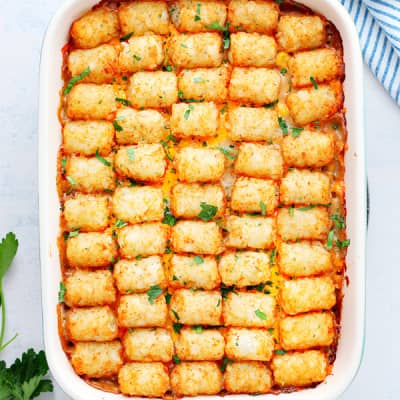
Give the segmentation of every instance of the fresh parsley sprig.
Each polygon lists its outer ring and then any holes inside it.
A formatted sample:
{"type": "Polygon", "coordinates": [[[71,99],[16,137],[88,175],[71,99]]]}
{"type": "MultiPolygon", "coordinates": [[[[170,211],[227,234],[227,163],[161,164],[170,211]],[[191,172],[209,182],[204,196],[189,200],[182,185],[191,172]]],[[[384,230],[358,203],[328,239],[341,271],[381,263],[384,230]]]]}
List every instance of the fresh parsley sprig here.
{"type": "Polygon", "coordinates": [[[89,66],[81,73],[71,78],[67,84],[63,92],[64,95],[68,94],[77,83],[82,80],[90,74],[90,68],[89,66]]]}

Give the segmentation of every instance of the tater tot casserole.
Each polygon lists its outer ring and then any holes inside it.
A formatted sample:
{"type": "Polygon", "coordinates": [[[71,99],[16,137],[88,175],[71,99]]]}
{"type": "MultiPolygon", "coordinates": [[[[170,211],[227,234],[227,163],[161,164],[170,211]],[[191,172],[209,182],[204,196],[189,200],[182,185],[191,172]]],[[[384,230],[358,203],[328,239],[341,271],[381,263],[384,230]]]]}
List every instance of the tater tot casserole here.
{"type": "Polygon", "coordinates": [[[59,110],[63,139],[58,158],[58,189],[61,205],[59,246],[62,270],[57,314],[62,345],[76,373],[95,388],[128,396],[174,399],[184,396],[238,394],[277,394],[319,385],[332,372],[340,330],[342,287],[345,283],[345,260],[347,251],[344,158],[347,137],[343,91],[344,69],[342,41],[333,23],[300,4],[286,0],[153,0],[103,1],[73,22],[68,43],[63,47],[63,86],[59,110]]]}

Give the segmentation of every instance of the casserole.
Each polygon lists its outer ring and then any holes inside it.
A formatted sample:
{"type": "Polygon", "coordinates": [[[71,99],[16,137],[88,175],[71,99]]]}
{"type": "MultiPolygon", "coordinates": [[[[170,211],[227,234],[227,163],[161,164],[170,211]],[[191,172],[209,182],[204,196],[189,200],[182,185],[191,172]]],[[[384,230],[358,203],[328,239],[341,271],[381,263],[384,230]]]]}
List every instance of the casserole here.
{"type": "MultiPolygon", "coordinates": [[[[334,23],[342,36],[345,56],[346,74],[349,78],[344,85],[347,112],[348,144],[349,148],[346,155],[347,218],[348,236],[352,243],[347,256],[348,274],[350,285],[344,289],[344,296],[342,315],[342,333],[332,375],[322,384],[315,389],[280,395],[292,399],[335,398],[344,389],[354,375],[361,357],[364,313],[364,273],[365,199],[364,156],[362,124],[361,59],[354,29],[349,18],[342,8],[335,1],[323,1],[315,8],[311,1],[303,1],[302,3],[325,16],[334,23]]],[[[56,135],[60,128],[57,116],[58,93],[63,84],[56,71],[61,71],[62,57],[60,50],[68,38],[70,23],[96,3],[91,0],[84,5],[73,2],[67,3],[54,18],[49,28],[43,47],[41,73],[40,133],[39,148],[41,246],[43,299],[46,347],[48,351],[49,364],[56,378],[67,393],[76,399],[93,398],[111,399],[119,396],[98,391],[84,383],[74,374],[62,350],[58,335],[58,329],[55,311],[58,285],[60,278],[58,265],[59,259],[57,246],[58,224],[53,223],[58,219],[58,203],[56,187],[56,174],[57,150],[61,140],[61,135],[56,135]],[[53,56],[59,54],[59,58],[53,56]]]]}

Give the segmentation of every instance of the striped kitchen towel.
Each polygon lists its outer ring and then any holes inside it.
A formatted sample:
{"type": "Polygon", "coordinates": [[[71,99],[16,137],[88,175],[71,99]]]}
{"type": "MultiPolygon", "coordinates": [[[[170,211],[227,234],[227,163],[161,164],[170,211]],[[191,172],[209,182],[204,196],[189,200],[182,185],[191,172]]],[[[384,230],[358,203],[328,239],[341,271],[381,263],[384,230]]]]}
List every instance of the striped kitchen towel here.
{"type": "Polygon", "coordinates": [[[400,0],[340,0],[354,19],[359,35],[364,58],[368,66],[398,104],[400,105],[400,0]]]}

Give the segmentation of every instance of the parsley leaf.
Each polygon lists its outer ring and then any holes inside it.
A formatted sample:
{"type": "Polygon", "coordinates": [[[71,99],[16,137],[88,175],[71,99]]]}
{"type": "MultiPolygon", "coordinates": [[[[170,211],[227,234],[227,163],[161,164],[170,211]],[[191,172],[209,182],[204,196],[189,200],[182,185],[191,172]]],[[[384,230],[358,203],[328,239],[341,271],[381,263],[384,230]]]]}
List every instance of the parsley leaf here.
{"type": "Polygon", "coordinates": [[[122,126],[120,125],[119,124],[116,119],[115,121],[114,119],[113,123],[114,129],[119,132],[123,130],[122,126]]]}
{"type": "Polygon", "coordinates": [[[275,354],[278,355],[285,355],[286,353],[286,351],[282,349],[277,349],[276,351],[275,349],[275,354]]]}
{"type": "Polygon", "coordinates": [[[195,256],[194,257],[194,262],[199,265],[204,263],[204,259],[201,257],[197,255],[195,256]]]}
{"type": "Polygon", "coordinates": [[[273,102],[268,104],[264,104],[263,107],[269,109],[269,108],[273,108],[274,106],[278,104],[279,100],[278,98],[277,100],[276,100],[273,102]]]}
{"type": "Polygon", "coordinates": [[[204,221],[208,221],[212,219],[216,214],[218,210],[218,207],[208,204],[204,202],[201,202],[200,206],[201,208],[201,210],[199,214],[198,213],[198,217],[204,221]]]}
{"type": "Polygon", "coordinates": [[[110,167],[111,165],[111,163],[100,155],[98,149],[96,149],[96,151],[95,155],[98,160],[106,166],[110,167]]]}
{"type": "Polygon", "coordinates": [[[349,246],[350,245],[350,241],[351,240],[347,239],[343,241],[342,241],[338,239],[337,241],[336,239],[336,243],[339,249],[343,249],[349,246]]]}
{"type": "Polygon", "coordinates": [[[314,77],[312,77],[311,75],[310,80],[315,90],[318,90],[318,85],[314,77]]]}
{"type": "Polygon", "coordinates": [[[339,214],[334,214],[330,216],[330,218],[334,223],[334,224],[337,228],[341,229],[345,228],[345,223],[344,216],[343,216],[339,214]]]}
{"type": "Polygon", "coordinates": [[[62,282],[60,282],[59,287],[58,297],[58,301],[59,303],[63,303],[64,302],[64,298],[66,291],[66,287],[64,283],[62,282]]]}
{"type": "Polygon", "coordinates": [[[220,288],[221,294],[223,299],[226,300],[228,297],[228,293],[233,293],[237,294],[237,292],[235,292],[235,286],[225,286],[223,283],[220,288]]]}
{"type": "Polygon", "coordinates": [[[274,247],[271,251],[270,256],[270,261],[271,265],[275,265],[276,263],[276,250],[274,247]]]}
{"type": "Polygon", "coordinates": [[[281,130],[284,136],[285,136],[289,133],[287,123],[285,121],[282,117],[278,117],[278,122],[281,130]]]}
{"type": "Polygon", "coordinates": [[[258,309],[256,310],[255,311],[255,315],[259,318],[263,320],[266,320],[267,319],[267,315],[262,311],[258,309]]]}
{"type": "Polygon", "coordinates": [[[90,71],[90,67],[88,66],[83,72],[78,75],[71,78],[68,83],[63,92],[64,95],[68,94],[77,83],[82,80],[89,75],[90,71]]]}
{"type": "Polygon", "coordinates": [[[115,100],[121,103],[126,106],[130,106],[131,105],[130,101],[124,98],[116,97],[115,100]]]}
{"type": "Polygon", "coordinates": [[[43,379],[48,372],[48,366],[44,351],[37,353],[31,348],[27,352],[23,353],[21,359],[17,359],[8,369],[4,361],[0,361],[0,399],[5,400],[29,400],[39,396],[40,393],[49,392],[53,392],[53,385],[50,379],[43,379]]]}
{"type": "Polygon", "coordinates": [[[182,324],[180,323],[174,323],[173,325],[173,329],[175,333],[180,334],[182,326],[182,324]]]}
{"type": "Polygon", "coordinates": [[[222,147],[219,147],[218,150],[227,158],[231,160],[235,160],[237,156],[237,150],[235,149],[229,149],[229,150],[222,147]]]}
{"type": "Polygon", "coordinates": [[[200,77],[194,77],[193,80],[194,83],[203,83],[205,82],[204,78],[200,77]]]}
{"type": "Polygon", "coordinates": [[[173,362],[176,364],[180,364],[181,362],[181,361],[178,355],[174,354],[172,358],[173,358],[173,362]]]}
{"type": "Polygon", "coordinates": [[[303,128],[292,127],[291,129],[292,131],[292,137],[296,138],[297,137],[301,134],[300,133],[305,129],[303,128]]]}
{"type": "Polygon", "coordinates": [[[162,293],[163,292],[162,287],[161,289],[159,285],[154,285],[150,287],[150,288],[147,292],[148,300],[150,304],[154,304],[154,300],[159,297],[162,293]]]}
{"type": "Polygon", "coordinates": [[[139,61],[143,58],[139,56],[135,54],[134,53],[133,57],[135,60],[139,61]]]}
{"type": "Polygon", "coordinates": [[[328,235],[327,240],[326,248],[329,250],[331,250],[333,247],[333,242],[334,232],[335,234],[334,230],[331,230],[328,235]]]}
{"type": "Polygon", "coordinates": [[[221,372],[225,372],[226,368],[229,363],[230,366],[233,362],[233,360],[231,360],[226,357],[224,357],[220,367],[221,372]]]}
{"type": "Polygon", "coordinates": [[[297,210],[302,211],[307,211],[315,208],[317,206],[315,205],[308,205],[310,206],[306,206],[297,208],[297,210]]]}
{"type": "Polygon", "coordinates": [[[190,116],[190,112],[194,110],[194,106],[191,104],[189,104],[187,109],[185,110],[184,115],[184,119],[187,120],[188,120],[189,116],[190,116]]]}
{"type": "Polygon", "coordinates": [[[4,294],[2,287],[2,281],[12,262],[16,254],[18,247],[18,241],[14,233],[10,232],[1,240],[0,246],[0,295],[1,317],[0,344],[0,352],[10,343],[15,339],[16,335],[9,341],[3,345],[3,341],[5,332],[6,314],[4,294]]]}
{"type": "Polygon", "coordinates": [[[206,29],[217,30],[221,31],[225,31],[228,27],[229,26],[222,26],[218,21],[214,21],[213,23],[206,25],[205,26],[206,29]]]}
{"type": "Polygon", "coordinates": [[[196,331],[196,333],[201,334],[203,330],[202,326],[192,326],[192,329],[196,331]]]}
{"type": "Polygon", "coordinates": [[[128,156],[129,161],[135,161],[135,153],[133,149],[132,148],[128,148],[126,151],[126,152],[128,156]]]}
{"type": "Polygon", "coordinates": [[[76,184],[76,183],[75,179],[70,176],[66,176],[67,181],[69,182],[71,186],[77,185],[76,184]]]}
{"type": "Polygon", "coordinates": [[[68,238],[70,238],[78,236],[80,229],[79,227],[78,229],[76,229],[68,233],[68,238]]]}
{"type": "Polygon", "coordinates": [[[286,75],[287,71],[288,71],[287,68],[281,68],[280,72],[282,75],[286,75]]]}
{"type": "Polygon", "coordinates": [[[171,309],[171,311],[177,321],[181,320],[180,319],[180,318],[177,312],[173,309],[171,309]]]}
{"type": "Polygon", "coordinates": [[[198,21],[201,20],[200,11],[201,13],[201,3],[197,3],[196,8],[196,13],[194,19],[194,21],[198,21]]]}
{"type": "Polygon", "coordinates": [[[167,204],[167,200],[164,199],[165,206],[164,213],[164,217],[162,221],[162,223],[170,226],[174,226],[176,223],[176,218],[171,214],[170,209],[167,204]]]}
{"type": "Polygon", "coordinates": [[[262,201],[260,201],[261,214],[264,216],[266,215],[266,206],[264,202],[262,201]]]}
{"type": "Polygon", "coordinates": [[[168,292],[164,294],[166,295],[165,296],[166,304],[169,305],[171,300],[172,295],[168,292]]]}
{"type": "Polygon", "coordinates": [[[115,222],[115,227],[118,228],[122,228],[126,226],[127,224],[128,226],[128,223],[124,221],[117,218],[115,222]]]}
{"type": "Polygon", "coordinates": [[[133,34],[133,32],[130,32],[124,35],[125,36],[120,37],[120,42],[126,41],[130,39],[133,34]]]}

